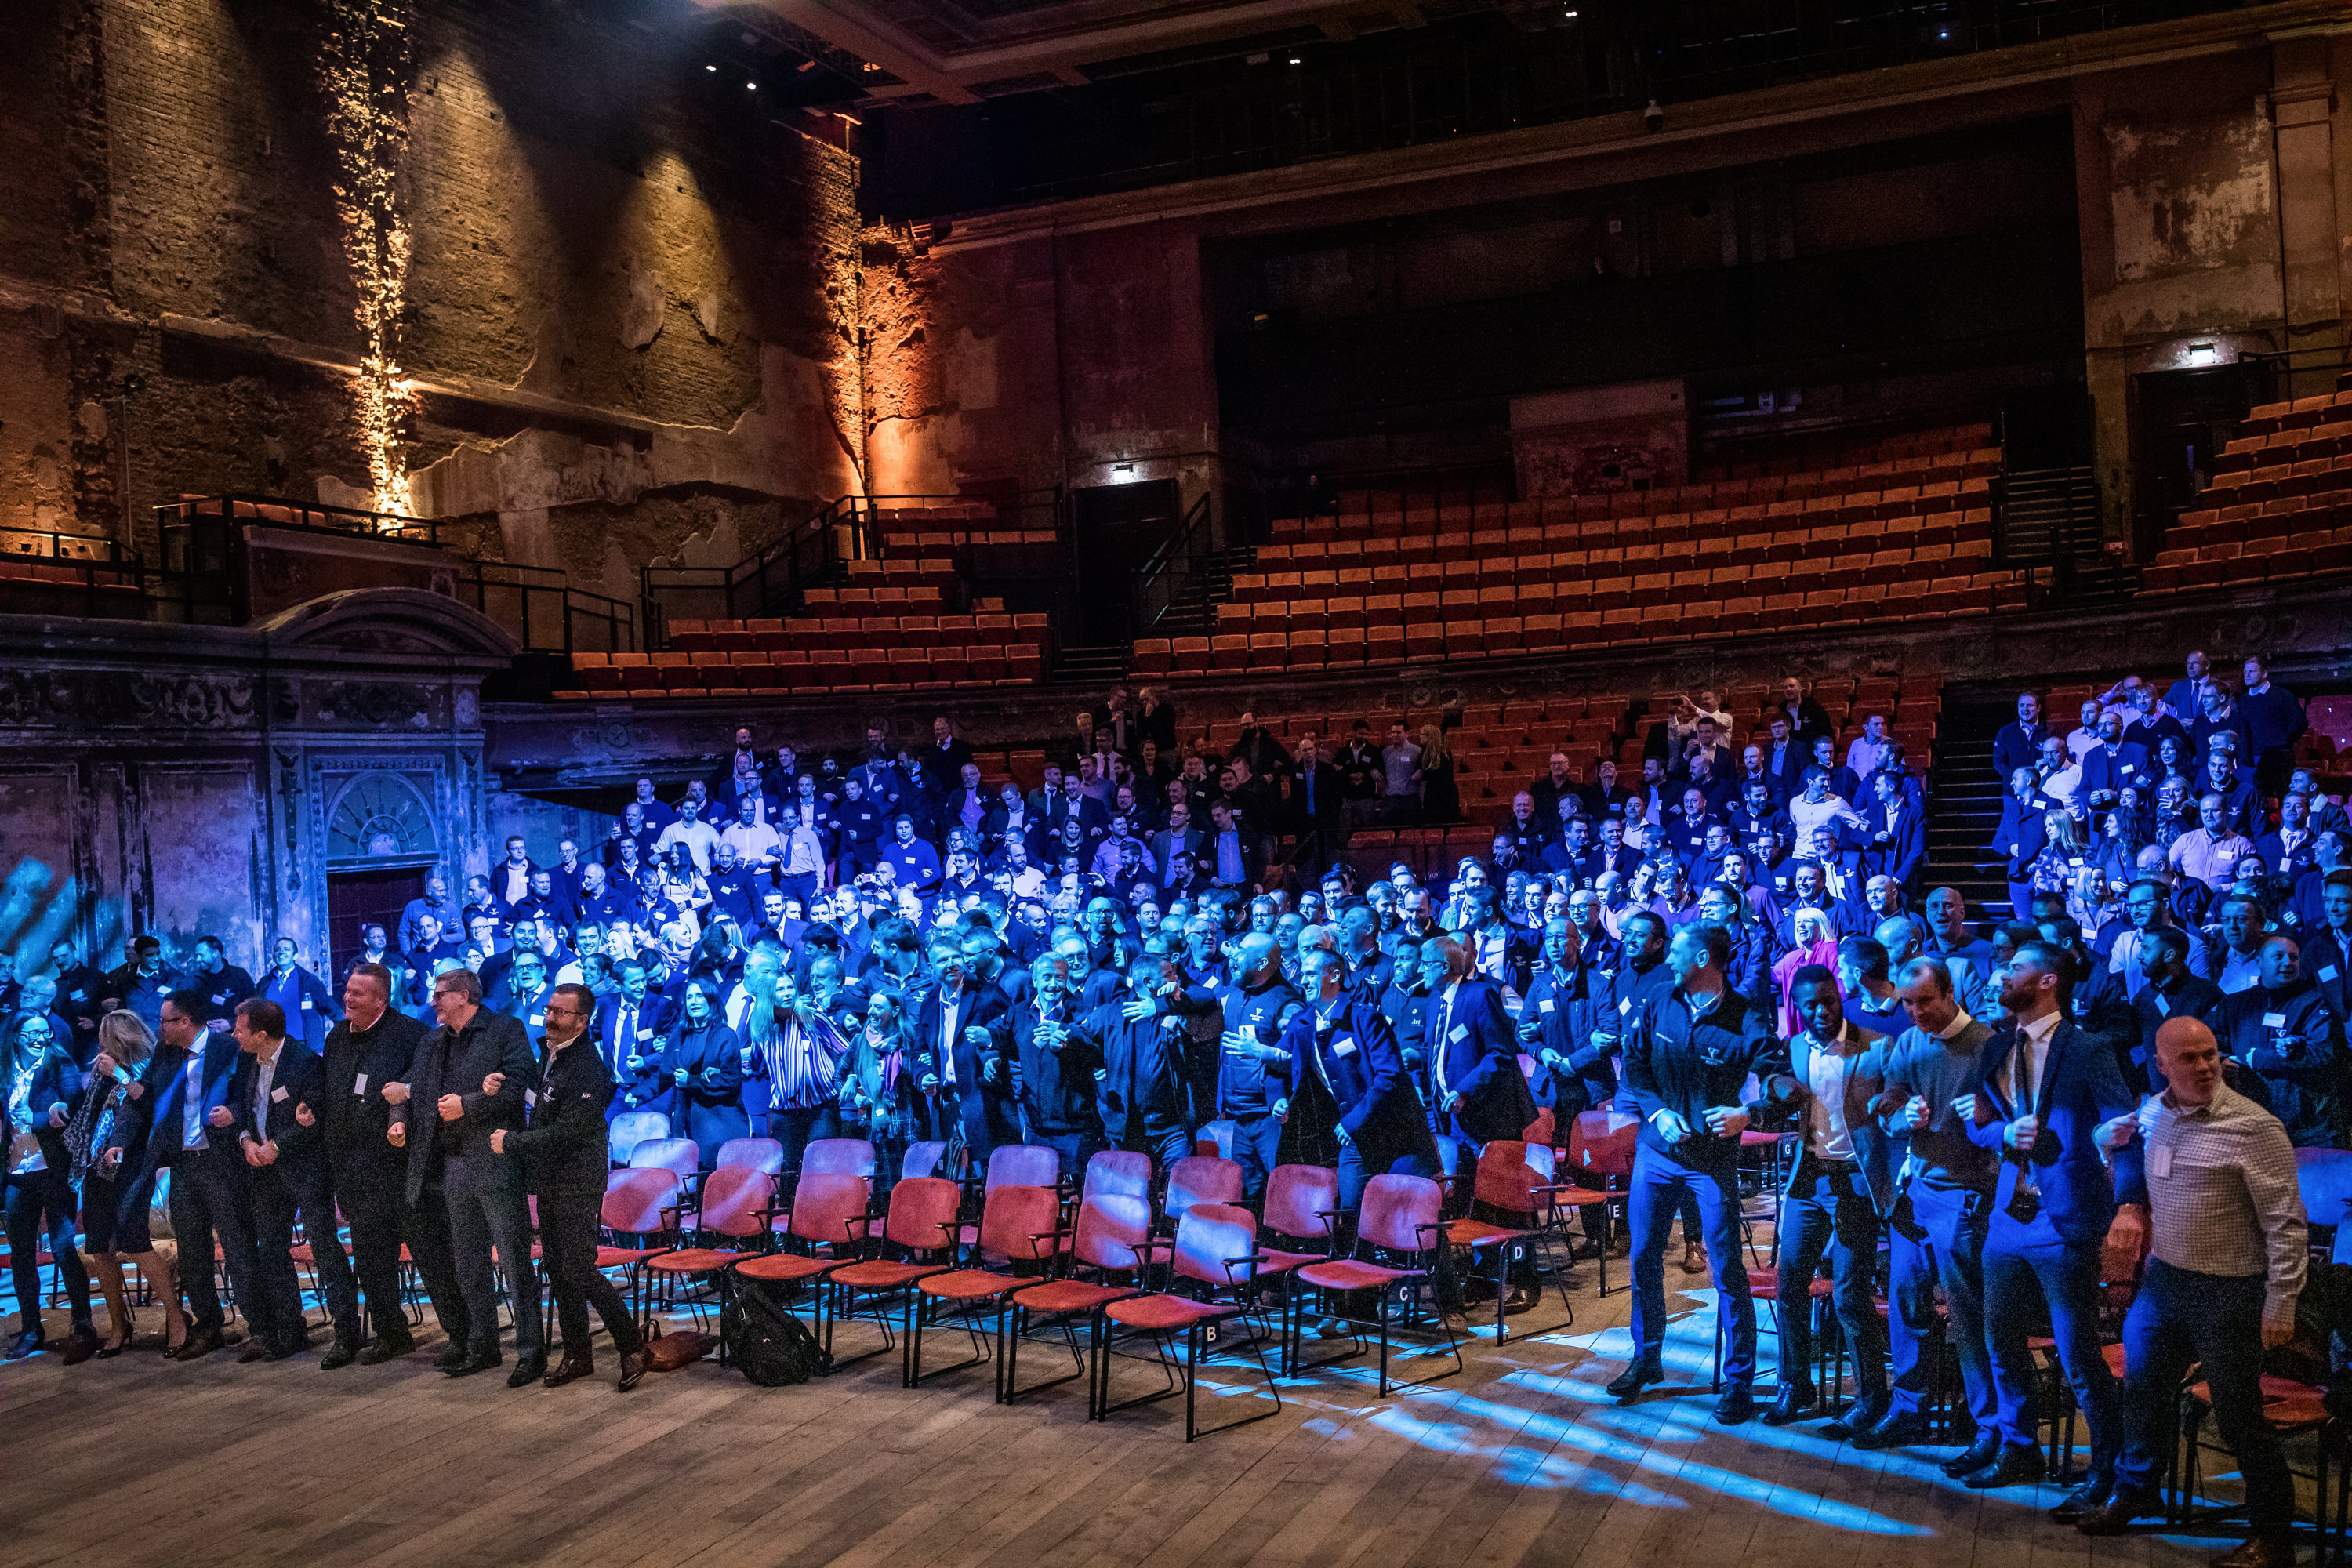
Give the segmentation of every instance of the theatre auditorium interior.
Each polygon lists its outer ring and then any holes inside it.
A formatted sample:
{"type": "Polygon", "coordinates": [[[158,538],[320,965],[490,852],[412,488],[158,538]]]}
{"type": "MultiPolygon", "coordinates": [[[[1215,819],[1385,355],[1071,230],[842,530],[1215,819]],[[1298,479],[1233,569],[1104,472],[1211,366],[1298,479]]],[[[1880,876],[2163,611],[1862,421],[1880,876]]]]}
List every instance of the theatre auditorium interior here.
{"type": "Polygon", "coordinates": [[[2352,3],[2277,0],[16,0],[0,9],[0,1558],[11,1563],[1672,1565],[2327,1563],[2352,1542],[2352,3]]]}

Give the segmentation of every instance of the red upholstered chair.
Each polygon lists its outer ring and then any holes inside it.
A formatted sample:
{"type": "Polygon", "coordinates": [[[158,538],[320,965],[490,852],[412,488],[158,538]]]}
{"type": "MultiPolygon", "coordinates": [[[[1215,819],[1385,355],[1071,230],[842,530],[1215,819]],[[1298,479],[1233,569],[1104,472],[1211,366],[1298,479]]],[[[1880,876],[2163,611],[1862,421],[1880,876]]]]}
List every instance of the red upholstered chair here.
{"type": "Polygon", "coordinates": [[[864,1240],[872,1224],[870,1181],[865,1176],[844,1173],[810,1173],[804,1166],[795,1187],[790,1213],[788,1241],[803,1244],[797,1248],[737,1259],[732,1268],[736,1277],[816,1286],[815,1314],[817,1331],[830,1351],[830,1322],[825,1310],[830,1293],[823,1289],[825,1275],[852,1259],[851,1247],[864,1240]]]}
{"type": "MultiPolygon", "coordinates": [[[[1579,1190],[1555,1183],[1554,1152],[1547,1142],[1492,1140],[1478,1153],[1475,1170],[1473,1217],[1449,1222],[1444,1232],[1447,1246],[1489,1260],[1495,1279],[1496,1344],[1507,1340],[1506,1306],[1509,1257],[1516,1243],[1533,1248],[1559,1232],[1559,1196],[1579,1190]],[[1492,1220],[1475,1217],[1482,1213],[1495,1216],[1492,1220]]],[[[1574,1316],[1561,1269],[1554,1268],[1554,1279],[1571,1325],[1574,1316]]]]}
{"type": "MultiPolygon", "coordinates": [[[[1146,1243],[1148,1249],[1171,1251],[1171,1290],[1110,1300],[1101,1310],[1109,1323],[1150,1335],[1162,1373],[1179,1373],[1185,1404],[1185,1441],[1192,1442],[1200,1433],[1196,1418],[1197,1370],[1206,1349],[1208,1325],[1254,1315],[1256,1273],[1265,1258],[1256,1244],[1256,1218],[1247,1209],[1226,1204],[1198,1204],[1183,1215],[1173,1240],[1146,1243]],[[1173,1339],[1181,1332],[1185,1347],[1180,1362],[1173,1353],[1173,1339]]],[[[1116,1404],[1108,1401],[1108,1345],[1104,1346],[1094,1417],[1171,1396],[1179,1391],[1173,1375],[1162,1389],[1116,1404]]],[[[1273,1407],[1212,1429],[1220,1431],[1279,1413],[1280,1393],[1261,1348],[1262,1333],[1251,1333],[1245,1341],[1265,1374],[1273,1407]]]]}
{"type": "Polygon", "coordinates": [[[668,1120],[662,1112],[633,1111],[615,1116],[607,1125],[608,1161],[613,1166],[630,1167],[635,1149],[647,1141],[667,1140],[668,1120]]]}
{"type": "Polygon", "coordinates": [[[1093,1280],[1072,1277],[1035,1284],[1014,1294],[1002,1325],[998,1399],[1001,1404],[1086,1373],[1088,1379],[1088,1412],[1091,1416],[1100,1401],[1099,1382],[1105,1331],[1104,1309],[1112,1302],[1136,1293],[1139,1286],[1107,1279],[1109,1274],[1139,1278],[1152,1237],[1148,1157],[1146,1161],[1144,1194],[1094,1189],[1091,1162],[1088,1190],[1080,1199],[1073,1234],[1066,1240],[1071,1273],[1092,1272],[1093,1280]],[[1022,1341],[1040,1323],[1059,1331],[1076,1363],[1073,1373],[1021,1389],[1017,1379],[1017,1356],[1022,1341]],[[1089,1336],[1083,1351],[1076,1342],[1072,1321],[1084,1316],[1089,1336]]]}
{"type": "MultiPolygon", "coordinates": [[[[1366,1184],[1352,1255],[1300,1267],[1292,1278],[1324,1293],[1374,1290],[1380,1355],[1379,1393],[1384,1397],[1392,1386],[1413,1386],[1454,1373],[1440,1373],[1411,1384],[1391,1384],[1391,1297],[1402,1296],[1406,1321],[1412,1321],[1421,1280],[1429,1279],[1443,1248],[1442,1194],[1438,1182],[1419,1176],[1381,1174],[1366,1184]],[[1396,1265],[1374,1261],[1380,1257],[1395,1257],[1396,1265]]],[[[1440,1312],[1432,1315],[1458,1373],[1463,1365],[1457,1342],[1440,1312]]],[[[1293,1321],[1285,1340],[1296,1347],[1300,1337],[1297,1322],[1304,1310],[1305,1292],[1294,1292],[1288,1306],[1293,1321]]],[[[1354,1349],[1330,1361],[1342,1360],[1362,1352],[1360,1336],[1354,1349]]],[[[1301,1367],[1295,1352],[1286,1370],[1295,1376],[1301,1367]]]]}
{"type": "Polygon", "coordinates": [[[634,1314],[645,1318],[644,1265],[647,1259],[669,1250],[678,1240],[679,1211],[684,1199],[681,1183],[675,1173],[660,1169],[628,1169],[611,1173],[600,1211],[600,1227],[604,1236],[598,1247],[596,1264],[599,1269],[622,1268],[625,1289],[635,1302],[634,1314]]]}
{"type": "Polygon", "coordinates": [[[1591,1215],[1596,1207],[1600,1210],[1599,1295],[1608,1295],[1607,1268],[1616,1215],[1629,1200],[1631,1173],[1640,1124],[1639,1118],[1605,1108],[1580,1113],[1570,1124],[1567,1150],[1569,1166],[1601,1184],[1599,1188],[1566,1187],[1555,1196],[1562,1207],[1578,1207],[1586,1213],[1588,1234],[1592,1234],[1591,1215]]]}
{"type": "Polygon", "coordinates": [[[823,1283],[833,1301],[820,1311],[825,1325],[826,1348],[830,1351],[834,1326],[842,1316],[855,1317],[859,1304],[869,1305],[882,1342],[877,1348],[835,1362],[835,1368],[890,1350],[899,1343],[881,1306],[890,1297],[902,1297],[909,1328],[918,1304],[911,1287],[921,1279],[950,1269],[962,1197],[959,1184],[935,1176],[901,1177],[892,1189],[879,1239],[884,1257],[835,1266],[823,1283]]]}
{"type": "Polygon", "coordinates": [[[1243,1194],[1244,1180],[1241,1165],[1230,1159],[1196,1155],[1179,1159],[1171,1165],[1163,1212],[1167,1229],[1174,1229],[1192,1207],[1203,1204],[1237,1205],[1243,1194]]]}
{"type": "Polygon", "coordinates": [[[1118,1150],[1108,1150],[1093,1154],[1087,1164],[1081,1190],[1081,1200],[1098,1195],[1116,1194],[1150,1200],[1152,1169],[1150,1155],[1118,1150]]]}
{"type": "Polygon", "coordinates": [[[1051,1185],[1003,1184],[988,1191],[977,1233],[976,1247],[982,1257],[992,1254],[1006,1258],[1007,1271],[969,1267],[927,1276],[916,1281],[917,1296],[907,1338],[906,1387],[918,1386],[922,1378],[921,1355],[925,1328],[933,1321],[958,1321],[966,1331],[974,1352],[968,1359],[935,1371],[954,1372],[992,1358],[990,1342],[973,1324],[973,1314],[993,1308],[998,1315],[996,1337],[1003,1337],[1013,1293],[1038,1282],[1036,1274],[1017,1275],[1008,1271],[1014,1265],[1049,1265],[1057,1252],[1062,1226],[1059,1193],[1051,1185]]]}
{"type": "Polygon", "coordinates": [[[775,1207],[776,1178],[747,1165],[714,1168],[687,1203],[681,1215],[681,1236],[691,1236],[696,1243],[646,1258],[645,1268],[656,1279],[678,1284],[688,1289],[688,1303],[699,1326],[702,1308],[690,1293],[694,1281],[711,1277],[724,1286],[725,1270],[753,1253],[768,1249],[775,1207]],[[723,1242],[754,1243],[730,1248],[723,1242]]]}
{"type": "Polygon", "coordinates": [[[1234,1142],[1238,1131],[1236,1123],[1229,1119],[1207,1122],[1195,1133],[1194,1154],[1209,1155],[1230,1160],[1233,1155],[1234,1142]]]}
{"type": "Polygon", "coordinates": [[[632,1149],[629,1158],[630,1169],[666,1169],[677,1175],[682,1183],[692,1183],[699,1169],[699,1149],[692,1139],[648,1138],[639,1142],[632,1149]]]}
{"type": "Polygon", "coordinates": [[[741,1166],[760,1171],[772,1176],[782,1174],[782,1147],[777,1141],[764,1138],[732,1139],[721,1145],[714,1162],[717,1168],[741,1166]]]}
{"type": "Polygon", "coordinates": [[[877,1159],[873,1145],[869,1141],[859,1139],[813,1140],[805,1146],[801,1173],[847,1174],[871,1179],[877,1173],[877,1159]]]}
{"type": "Polygon", "coordinates": [[[950,1146],[945,1142],[927,1141],[910,1143],[903,1157],[899,1181],[940,1175],[948,1159],[950,1146]]]}

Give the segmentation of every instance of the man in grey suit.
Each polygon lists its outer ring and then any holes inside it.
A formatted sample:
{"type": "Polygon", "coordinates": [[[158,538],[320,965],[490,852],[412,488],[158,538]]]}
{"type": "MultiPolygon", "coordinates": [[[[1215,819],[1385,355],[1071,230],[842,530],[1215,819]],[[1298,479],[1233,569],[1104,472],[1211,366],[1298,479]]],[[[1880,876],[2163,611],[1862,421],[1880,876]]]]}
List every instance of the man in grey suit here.
{"type": "Polygon", "coordinates": [[[530,1255],[530,1233],[520,1156],[495,1151],[490,1133],[524,1125],[526,1088],[537,1081],[537,1064],[522,1025],[516,1018],[485,1009],[478,975],[460,968],[435,976],[432,1003],[439,1026],[417,1047],[410,1079],[394,1108],[388,1138],[408,1151],[406,1196],[419,1231],[443,1217],[464,1310],[464,1334],[454,1333],[438,1363],[451,1376],[466,1376],[500,1364],[492,1248],[505,1277],[514,1318],[518,1361],[508,1385],[519,1388],[538,1382],[546,1371],[538,1287],[530,1255]]]}

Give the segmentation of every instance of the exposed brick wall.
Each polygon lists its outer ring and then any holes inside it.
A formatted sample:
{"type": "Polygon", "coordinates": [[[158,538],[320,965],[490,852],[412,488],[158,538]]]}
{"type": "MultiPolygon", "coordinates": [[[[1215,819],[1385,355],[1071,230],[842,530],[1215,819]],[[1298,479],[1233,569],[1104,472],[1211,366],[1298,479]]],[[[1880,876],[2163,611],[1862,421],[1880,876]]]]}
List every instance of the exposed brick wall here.
{"type": "MultiPolygon", "coordinates": [[[[640,494],[677,503],[641,509],[625,541],[631,565],[717,527],[756,542],[821,500],[857,488],[855,164],[845,153],[710,89],[700,66],[712,20],[685,9],[637,26],[597,10],[510,0],[415,0],[416,69],[407,190],[415,241],[404,363],[421,382],[468,390],[421,408],[408,460],[420,468],[465,447],[494,453],[531,426],[594,430],[605,416],[673,431],[640,494]],[[554,414],[499,401],[504,388],[567,405],[554,414]]],[[[232,488],[306,496],[365,479],[339,362],[357,348],[321,106],[316,7],[210,0],[23,0],[0,62],[0,523],[115,531],[122,515],[120,378],[144,379],[129,420],[133,516],[178,492],[232,488]]],[[[603,556],[581,539],[615,516],[598,498],[530,512],[525,550],[494,512],[480,532],[494,554],[603,556]]],[[[582,489],[533,449],[508,461],[503,490],[529,494],[582,489]]]]}

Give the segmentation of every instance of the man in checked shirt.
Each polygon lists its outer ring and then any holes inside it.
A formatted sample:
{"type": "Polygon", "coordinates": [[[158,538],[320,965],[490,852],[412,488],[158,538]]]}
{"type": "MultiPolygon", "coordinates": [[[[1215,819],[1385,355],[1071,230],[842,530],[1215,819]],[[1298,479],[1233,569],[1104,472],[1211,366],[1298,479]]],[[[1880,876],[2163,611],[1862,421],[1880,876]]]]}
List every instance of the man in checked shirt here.
{"type": "Polygon", "coordinates": [[[2155,1033],[2157,1062],[2169,1088],[2147,1101],[2135,1117],[2119,1117],[2101,1127],[2101,1142],[2116,1150],[2117,1213],[2107,1241],[2110,1278],[2125,1271],[2145,1245],[2148,1257],[2139,1290],[2126,1320],[2125,1446],[2107,1501],[2076,1522],[2087,1535],[2116,1534],[2137,1518],[2158,1511],[2163,1457],[2173,1444],[2179,1386],[2192,1363],[2200,1366],[2221,1436],[2240,1461],[2252,1536],[2215,1561],[2216,1568],[2283,1568],[2294,1563],[2294,1490],[2279,1438],[2264,1416],[2260,1380],[2264,1352],[2289,1342],[2305,1276],[2308,1245],[2293,1150],[2282,1123],[2223,1083],[2220,1047],[2210,1029],[2194,1017],[2174,1017],[2155,1033]]]}

